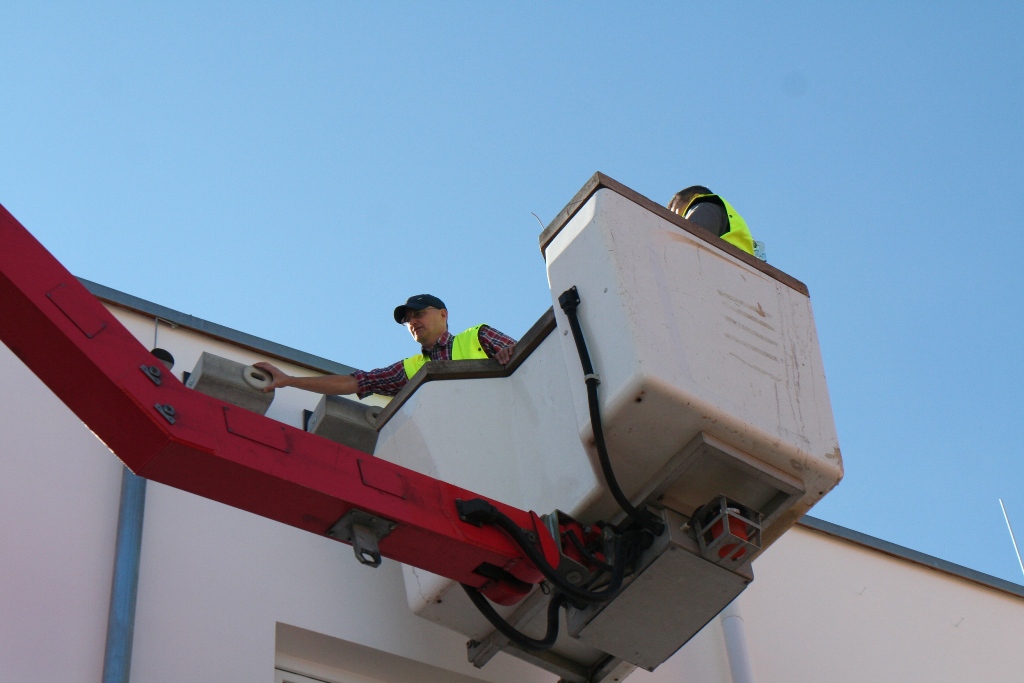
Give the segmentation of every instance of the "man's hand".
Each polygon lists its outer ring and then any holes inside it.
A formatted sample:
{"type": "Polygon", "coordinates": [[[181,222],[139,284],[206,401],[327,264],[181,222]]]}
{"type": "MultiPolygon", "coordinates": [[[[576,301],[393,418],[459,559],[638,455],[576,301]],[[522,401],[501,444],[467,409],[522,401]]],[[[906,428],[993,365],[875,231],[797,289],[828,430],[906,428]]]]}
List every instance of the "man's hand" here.
{"type": "Polygon", "coordinates": [[[263,392],[268,392],[280,387],[289,386],[290,382],[293,378],[285,373],[281,370],[268,362],[256,362],[253,366],[270,374],[272,378],[272,382],[262,389],[263,392]]]}
{"type": "Polygon", "coordinates": [[[286,387],[291,387],[324,394],[340,395],[358,393],[358,383],[353,375],[331,375],[307,377],[289,375],[268,362],[259,362],[252,365],[267,372],[272,376],[272,382],[262,391],[267,392],[277,388],[286,387]]]}
{"type": "Polygon", "coordinates": [[[514,353],[515,346],[514,344],[504,347],[498,350],[494,357],[502,366],[507,365],[514,353]]]}

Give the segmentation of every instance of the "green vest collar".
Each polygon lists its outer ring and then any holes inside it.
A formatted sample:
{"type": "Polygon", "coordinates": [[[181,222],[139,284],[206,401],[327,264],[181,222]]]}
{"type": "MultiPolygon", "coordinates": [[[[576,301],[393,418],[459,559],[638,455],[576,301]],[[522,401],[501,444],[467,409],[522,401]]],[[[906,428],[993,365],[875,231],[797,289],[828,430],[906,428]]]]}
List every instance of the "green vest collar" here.
{"type": "MultiPolygon", "coordinates": [[[[480,324],[464,331],[455,336],[452,342],[452,360],[463,360],[484,359],[488,358],[479,341],[479,330],[484,324],[480,324]]],[[[426,353],[421,353],[405,359],[403,363],[407,378],[410,379],[430,360],[426,353]]]]}
{"type": "Polygon", "coordinates": [[[715,194],[703,194],[695,196],[689,201],[680,214],[684,216],[698,200],[712,201],[721,205],[726,211],[729,223],[729,230],[720,237],[749,254],[754,255],[753,239],[745,220],[738,213],[724,198],[715,194]]]}

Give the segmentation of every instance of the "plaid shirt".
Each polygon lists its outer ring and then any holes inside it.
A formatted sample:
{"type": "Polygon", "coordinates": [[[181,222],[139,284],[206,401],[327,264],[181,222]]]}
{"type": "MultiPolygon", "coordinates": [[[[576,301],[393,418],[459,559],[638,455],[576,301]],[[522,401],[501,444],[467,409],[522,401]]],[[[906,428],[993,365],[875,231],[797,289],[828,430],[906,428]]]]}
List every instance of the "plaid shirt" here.
{"type": "MultiPolygon", "coordinates": [[[[372,394],[378,394],[386,396],[394,396],[404,387],[408,380],[404,366],[404,360],[385,367],[365,372],[359,370],[353,374],[358,383],[358,398],[364,398],[372,394]]],[[[498,350],[515,344],[516,340],[484,324],[479,330],[478,337],[482,348],[489,358],[493,358],[498,350]]],[[[422,348],[422,353],[433,361],[451,360],[454,337],[446,330],[431,349],[422,348]]]]}

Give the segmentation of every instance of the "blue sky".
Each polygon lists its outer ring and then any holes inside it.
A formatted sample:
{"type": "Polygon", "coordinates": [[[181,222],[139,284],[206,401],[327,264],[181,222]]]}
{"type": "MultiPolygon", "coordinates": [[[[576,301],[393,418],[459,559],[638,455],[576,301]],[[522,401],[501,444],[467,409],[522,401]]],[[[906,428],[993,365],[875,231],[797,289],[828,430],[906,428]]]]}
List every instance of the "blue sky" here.
{"type": "Polygon", "coordinates": [[[843,9],[811,2],[627,3],[82,3],[8,2],[0,6],[0,199],[73,273],[142,298],[361,368],[407,356],[412,344],[389,310],[411,293],[430,291],[447,300],[455,327],[485,321],[518,336],[550,305],[534,212],[548,223],[594,171],[599,170],[660,202],[685,185],[702,182],[728,197],[767,246],[769,261],[809,285],[847,471],[846,480],[812,512],[818,517],[1019,583],[1022,579],[996,498],[1002,497],[1024,535],[1024,401],[1020,255],[1024,83],[1021,3],[860,3],[843,9]]]}

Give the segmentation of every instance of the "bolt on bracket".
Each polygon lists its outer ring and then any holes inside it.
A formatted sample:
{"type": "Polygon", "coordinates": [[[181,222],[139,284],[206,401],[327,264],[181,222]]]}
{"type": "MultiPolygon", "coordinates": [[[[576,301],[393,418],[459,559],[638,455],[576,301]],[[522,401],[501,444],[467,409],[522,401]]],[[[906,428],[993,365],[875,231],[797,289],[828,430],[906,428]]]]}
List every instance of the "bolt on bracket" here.
{"type": "Polygon", "coordinates": [[[171,425],[175,424],[176,418],[176,412],[173,406],[169,404],[158,404],[160,403],[154,405],[154,407],[166,420],[171,425]]]}
{"type": "Polygon", "coordinates": [[[162,374],[159,368],[154,365],[141,365],[140,369],[155,385],[160,386],[162,383],[162,374]]]}

